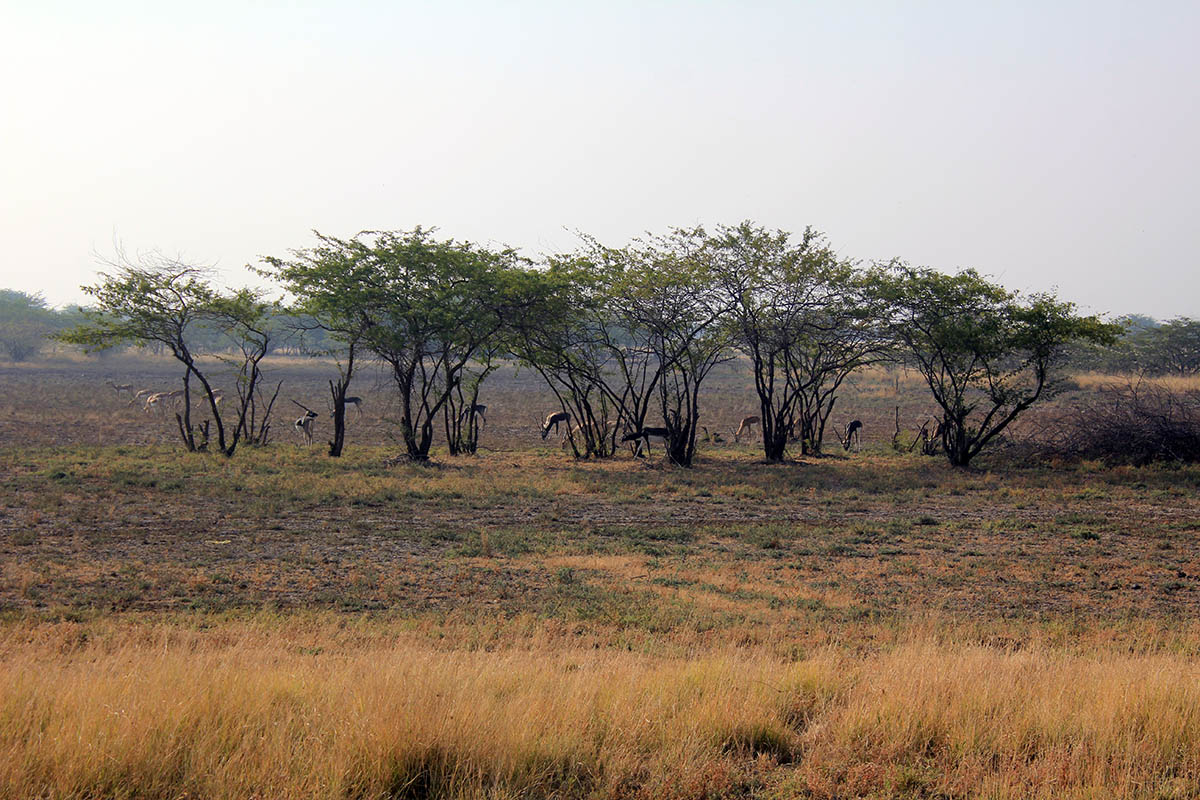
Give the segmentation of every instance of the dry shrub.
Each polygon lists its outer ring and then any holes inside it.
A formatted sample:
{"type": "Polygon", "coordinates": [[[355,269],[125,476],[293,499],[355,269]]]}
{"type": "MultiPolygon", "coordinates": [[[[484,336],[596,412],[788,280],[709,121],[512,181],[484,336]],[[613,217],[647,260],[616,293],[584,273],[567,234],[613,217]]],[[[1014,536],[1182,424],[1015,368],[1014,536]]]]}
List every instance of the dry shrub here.
{"type": "Polygon", "coordinates": [[[1095,394],[1068,407],[1047,430],[1046,450],[1049,454],[1061,457],[1099,460],[1109,464],[1143,465],[1155,462],[1200,462],[1200,390],[1174,388],[1161,382],[1131,381],[1121,385],[1111,384],[1099,386],[1095,394]]]}

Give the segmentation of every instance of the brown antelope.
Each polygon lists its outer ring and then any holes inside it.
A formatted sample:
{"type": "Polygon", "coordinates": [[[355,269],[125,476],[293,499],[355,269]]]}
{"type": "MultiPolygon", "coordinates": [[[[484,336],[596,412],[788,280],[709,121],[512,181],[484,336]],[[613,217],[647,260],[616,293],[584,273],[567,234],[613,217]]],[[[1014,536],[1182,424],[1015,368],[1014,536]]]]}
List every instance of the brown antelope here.
{"type": "Polygon", "coordinates": [[[542,427],[541,434],[542,439],[545,440],[549,434],[552,427],[557,435],[558,427],[561,422],[569,425],[570,413],[563,411],[561,412],[552,412],[546,417],[542,427]]]}
{"type": "MultiPolygon", "coordinates": [[[[601,442],[616,428],[617,422],[611,421],[605,425],[604,431],[601,437],[601,442]]],[[[570,436],[575,437],[582,437],[584,432],[582,424],[577,424],[571,428],[570,436]]],[[[570,437],[564,435],[560,448],[565,451],[568,447],[570,443],[570,437]]]]}
{"type": "Polygon", "coordinates": [[[143,409],[147,414],[156,411],[160,411],[165,407],[169,393],[165,392],[155,392],[144,395],[144,404],[143,409]]]}
{"type": "Polygon", "coordinates": [[[118,384],[109,379],[106,384],[115,390],[118,399],[121,397],[122,392],[128,392],[132,397],[134,393],[134,388],[132,384],[118,384]]]}
{"type": "Polygon", "coordinates": [[[747,416],[742,419],[738,428],[734,434],[735,438],[735,442],[740,442],[741,435],[750,433],[752,428],[760,423],[760,416],[747,416]]]}

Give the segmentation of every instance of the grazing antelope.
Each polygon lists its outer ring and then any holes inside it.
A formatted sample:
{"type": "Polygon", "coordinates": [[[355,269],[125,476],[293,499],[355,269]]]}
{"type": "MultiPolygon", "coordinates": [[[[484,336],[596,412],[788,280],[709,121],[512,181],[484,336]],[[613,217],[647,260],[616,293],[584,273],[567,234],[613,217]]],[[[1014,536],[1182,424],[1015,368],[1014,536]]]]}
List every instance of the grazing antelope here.
{"type": "MultiPolygon", "coordinates": [[[[605,425],[604,432],[600,438],[602,442],[607,436],[613,432],[617,425],[616,421],[610,421],[605,425]]],[[[584,429],[582,424],[578,424],[571,428],[571,436],[583,437],[584,429]]],[[[571,442],[569,436],[564,436],[561,443],[560,448],[565,451],[571,442]]]]}
{"type": "Polygon", "coordinates": [[[844,443],[844,449],[848,451],[852,443],[861,444],[860,432],[862,425],[860,420],[855,419],[849,423],[846,432],[844,443]]]}
{"type": "Polygon", "coordinates": [[[735,442],[740,442],[741,435],[750,433],[752,428],[760,423],[760,416],[747,416],[742,419],[738,428],[734,434],[735,438],[735,442]]]}
{"type": "Polygon", "coordinates": [[[627,434],[621,439],[622,443],[626,443],[637,442],[634,453],[635,457],[640,457],[642,448],[644,442],[647,454],[649,454],[650,448],[650,440],[653,439],[660,441],[665,448],[668,437],[668,429],[664,427],[645,427],[635,432],[627,434]]]}
{"type": "Polygon", "coordinates": [[[165,406],[169,393],[163,392],[155,392],[145,395],[143,409],[147,414],[155,411],[161,411],[165,406]]]}
{"type": "Polygon", "coordinates": [[[558,427],[560,423],[564,423],[569,424],[570,414],[565,412],[552,412],[546,417],[542,427],[541,436],[544,441],[550,433],[552,427],[557,435],[558,427]]]}
{"type": "MultiPolygon", "coordinates": [[[[212,390],[212,394],[214,403],[219,406],[222,402],[224,397],[224,393],[223,389],[218,388],[212,390]]],[[[200,395],[203,400],[206,396],[202,393],[200,395]]]]}
{"type": "Polygon", "coordinates": [[[139,389],[133,396],[130,401],[129,405],[134,405],[136,402],[141,401],[145,404],[145,399],[150,395],[156,393],[151,389],[139,389]]]}

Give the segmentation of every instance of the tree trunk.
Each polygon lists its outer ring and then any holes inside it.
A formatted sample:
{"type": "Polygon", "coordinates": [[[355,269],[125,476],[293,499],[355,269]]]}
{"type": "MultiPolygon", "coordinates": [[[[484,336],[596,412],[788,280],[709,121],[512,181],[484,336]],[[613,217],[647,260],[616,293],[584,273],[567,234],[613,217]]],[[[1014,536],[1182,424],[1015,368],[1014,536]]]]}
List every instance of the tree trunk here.
{"type": "Polygon", "coordinates": [[[344,446],[345,432],[345,399],[349,383],[349,378],[345,377],[335,382],[329,381],[333,403],[333,438],[329,443],[329,457],[340,457],[344,446]]]}

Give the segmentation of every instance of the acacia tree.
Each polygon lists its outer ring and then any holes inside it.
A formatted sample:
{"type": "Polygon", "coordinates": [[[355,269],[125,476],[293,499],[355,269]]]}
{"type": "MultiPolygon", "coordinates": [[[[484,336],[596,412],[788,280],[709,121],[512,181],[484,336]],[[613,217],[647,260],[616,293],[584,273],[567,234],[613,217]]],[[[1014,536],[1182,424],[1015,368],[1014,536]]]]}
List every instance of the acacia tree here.
{"type": "Polygon", "coordinates": [[[1056,390],[1058,371],[1071,341],[1111,343],[1120,332],[1120,326],[1103,323],[1096,316],[1077,317],[1072,303],[1060,302],[1046,293],[1023,298],[985,279],[972,269],[951,276],[934,270],[892,264],[886,279],[878,281],[880,296],[890,304],[890,329],[910,360],[926,379],[934,398],[942,410],[942,445],[951,464],[965,467],[1021,413],[1056,390]]]}
{"type": "Polygon", "coordinates": [[[594,438],[595,400],[604,400],[604,393],[598,390],[597,382],[603,358],[586,329],[586,320],[590,315],[594,294],[590,290],[592,275],[582,261],[569,257],[550,257],[545,269],[535,273],[541,286],[537,308],[525,316],[513,327],[511,349],[521,365],[531,368],[540,375],[572,422],[582,426],[582,436],[577,437],[568,430],[568,437],[578,458],[604,454],[603,443],[594,438]],[[585,444],[581,451],[578,447],[581,441],[585,444]]]}
{"type": "MultiPolygon", "coordinates": [[[[445,382],[451,389],[442,410],[448,450],[452,456],[477,453],[480,433],[479,394],[483,381],[500,366],[502,358],[515,352],[519,332],[531,317],[542,314],[545,308],[546,283],[541,272],[526,268],[511,252],[485,253],[481,256],[491,264],[476,289],[481,292],[475,309],[478,343],[466,362],[459,365],[458,359],[444,358],[445,382]]],[[[466,344],[466,339],[459,339],[458,346],[466,344]]]]}
{"type": "Polygon", "coordinates": [[[567,433],[576,456],[611,456],[621,433],[642,430],[652,409],[658,410],[668,431],[668,458],[678,465],[691,466],[699,417],[699,391],[704,378],[728,353],[729,332],[724,316],[728,304],[717,289],[704,229],[677,229],[665,235],[649,237],[622,248],[610,248],[585,235],[579,252],[550,259],[544,274],[553,286],[542,312],[531,316],[529,327],[520,330],[518,352],[523,361],[539,372],[576,424],[567,433]]]}
{"type": "MultiPolygon", "coordinates": [[[[513,251],[492,251],[472,244],[437,240],[432,232],[418,227],[410,231],[364,232],[345,240],[319,234],[320,248],[295,253],[293,260],[268,259],[292,292],[308,301],[304,308],[326,322],[327,329],[353,345],[368,350],[388,366],[400,411],[400,433],[408,458],[421,462],[428,459],[437,419],[447,404],[453,405],[467,366],[500,332],[513,308],[512,285],[504,279],[518,259],[513,251]]],[[[344,384],[340,395],[334,385],[335,409],[344,409],[344,384]]]]}
{"type": "Polygon", "coordinates": [[[855,369],[881,358],[887,344],[879,329],[877,310],[867,301],[866,280],[847,261],[839,260],[820,234],[808,228],[795,244],[787,231],[768,231],[746,221],[735,227],[720,227],[710,241],[722,290],[730,300],[733,332],[736,345],[750,360],[760,404],[764,451],[767,461],[783,461],[789,441],[798,441],[803,454],[820,454],[825,426],[843,380],[855,369]]]}
{"type": "Polygon", "coordinates": [[[699,418],[699,394],[701,385],[713,367],[727,358],[732,334],[726,318],[731,305],[718,286],[707,235],[701,226],[691,229],[675,229],[665,235],[638,241],[623,250],[621,278],[614,283],[613,291],[617,322],[631,337],[646,342],[655,374],[649,384],[655,388],[658,407],[667,431],[668,458],[678,466],[691,466],[695,453],[699,418]]]}
{"type": "Polygon", "coordinates": [[[248,361],[240,371],[253,377],[242,388],[254,389],[260,376],[257,363],[269,348],[271,335],[265,323],[273,308],[250,289],[224,295],[212,288],[207,270],[155,252],[140,255],[135,261],[119,249],[115,261],[108,262],[114,272],[101,274],[99,284],[81,287],[96,300],[94,307],[81,310],[85,321],[58,335],[60,339],[95,351],[128,343],[160,345],[184,366],[182,408],[175,416],[182,442],[190,452],[207,447],[206,429],[199,443],[192,421],[191,379],[198,380],[217,429],[219,450],[226,456],[233,456],[245,427],[248,403],[239,402],[237,421],[227,429],[218,406],[217,394],[199,359],[202,354],[193,342],[201,328],[220,328],[247,345],[242,350],[248,361]]]}
{"type": "Polygon", "coordinates": [[[630,260],[627,252],[605,247],[584,234],[579,252],[552,257],[538,274],[543,289],[537,311],[527,314],[514,335],[514,351],[524,364],[538,372],[559,401],[560,409],[569,414],[572,421],[566,435],[576,457],[608,457],[615,453],[620,432],[641,429],[655,400],[655,389],[662,367],[651,345],[647,329],[636,324],[629,313],[627,266],[630,260]]]}
{"type": "MultiPolygon", "coordinates": [[[[251,445],[266,446],[269,437],[271,415],[282,384],[281,379],[268,399],[262,391],[263,376],[261,363],[281,337],[279,310],[277,304],[264,302],[256,292],[244,289],[230,295],[216,298],[213,304],[212,317],[223,333],[234,345],[238,353],[237,357],[218,356],[234,366],[237,401],[237,417],[227,454],[231,455],[239,440],[251,445]]],[[[218,440],[223,453],[227,448],[221,417],[214,417],[218,427],[218,440]]]]}
{"type": "Polygon", "coordinates": [[[338,374],[336,378],[329,380],[332,407],[333,433],[328,452],[331,457],[341,457],[344,448],[346,428],[346,399],[366,333],[374,323],[366,311],[372,304],[371,286],[368,281],[371,274],[371,261],[363,255],[362,249],[351,241],[344,241],[314,232],[320,244],[312,248],[291,251],[291,258],[263,257],[270,268],[259,272],[276,280],[296,299],[297,328],[303,335],[313,331],[324,333],[321,346],[309,352],[334,358],[338,374]]]}

